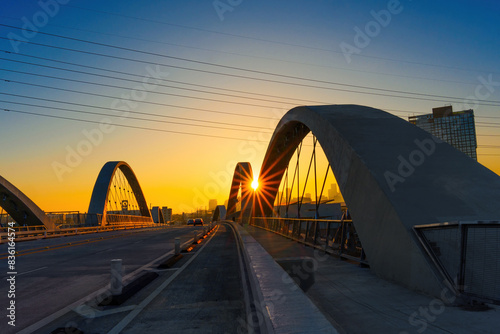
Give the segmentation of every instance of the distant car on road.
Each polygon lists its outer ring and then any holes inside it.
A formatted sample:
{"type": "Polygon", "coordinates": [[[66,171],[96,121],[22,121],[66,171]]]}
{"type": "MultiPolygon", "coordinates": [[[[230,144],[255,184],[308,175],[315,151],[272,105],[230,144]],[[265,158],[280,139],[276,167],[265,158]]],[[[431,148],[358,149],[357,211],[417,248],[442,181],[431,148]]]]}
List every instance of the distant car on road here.
{"type": "Polygon", "coordinates": [[[193,224],[194,226],[199,225],[203,226],[203,219],[201,218],[197,218],[194,220],[194,224],[193,224]]]}
{"type": "Polygon", "coordinates": [[[194,225],[194,220],[192,219],[188,219],[187,224],[188,225],[194,225]]]}

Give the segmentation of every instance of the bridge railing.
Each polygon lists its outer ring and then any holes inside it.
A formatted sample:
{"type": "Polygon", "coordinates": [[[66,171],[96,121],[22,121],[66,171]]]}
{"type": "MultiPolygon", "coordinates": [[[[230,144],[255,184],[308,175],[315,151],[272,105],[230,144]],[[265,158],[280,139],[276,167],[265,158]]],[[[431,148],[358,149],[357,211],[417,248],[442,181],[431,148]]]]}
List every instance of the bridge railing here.
{"type": "MultiPolygon", "coordinates": [[[[147,223],[128,223],[124,224],[118,224],[103,226],[81,227],[70,227],[51,229],[45,229],[45,226],[31,226],[27,227],[23,226],[13,227],[15,231],[15,241],[23,241],[57,237],[73,235],[77,235],[95,233],[132,229],[145,228],[158,228],[165,227],[168,225],[163,225],[147,223]]],[[[0,229],[0,243],[7,242],[9,235],[8,230],[7,226],[0,229]]]]}
{"type": "Polygon", "coordinates": [[[84,227],[97,226],[101,225],[102,221],[102,214],[74,213],[56,213],[54,214],[47,214],[49,225],[57,228],[61,228],[84,227]]]}
{"type": "Polygon", "coordinates": [[[449,283],[462,294],[471,298],[493,303],[500,304],[500,221],[459,221],[446,223],[414,226],[414,231],[422,245],[443,276],[447,278],[449,283]]]}
{"type": "Polygon", "coordinates": [[[139,223],[144,224],[153,224],[152,218],[148,217],[133,215],[111,214],[105,214],[105,221],[103,221],[103,215],[91,213],[58,213],[56,214],[48,214],[49,223],[57,228],[62,228],[85,227],[95,226],[112,225],[135,224],[139,223]]]}
{"type": "Polygon", "coordinates": [[[106,217],[106,224],[109,225],[121,224],[126,223],[130,223],[134,224],[136,223],[153,224],[152,218],[143,216],[131,215],[108,214],[107,214],[106,217]]]}
{"type": "Polygon", "coordinates": [[[253,225],[271,231],[291,239],[323,250],[334,255],[361,263],[367,265],[367,262],[360,242],[351,220],[333,220],[304,218],[300,219],[296,218],[260,217],[255,217],[251,218],[251,225],[253,225]]]}

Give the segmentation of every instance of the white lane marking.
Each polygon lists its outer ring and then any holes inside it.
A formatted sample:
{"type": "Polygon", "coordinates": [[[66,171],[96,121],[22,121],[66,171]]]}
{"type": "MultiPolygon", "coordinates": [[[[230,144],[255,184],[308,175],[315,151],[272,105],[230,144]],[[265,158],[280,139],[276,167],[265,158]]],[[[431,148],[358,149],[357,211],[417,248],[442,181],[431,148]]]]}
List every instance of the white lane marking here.
{"type": "Polygon", "coordinates": [[[48,268],[46,265],[45,267],[43,267],[36,269],[25,272],[24,272],[16,275],[19,276],[30,273],[34,272],[48,268]]]}
{"type": "MultiPolygon", "coordinates": [[[[30,334],[43,327],[62,316],[71,311],[80,305],[84,303],[88,302],[109,290],[109,283],[106,286],[92,293],[87,296],[80,299],[72,303],[50,315],[29,326],[18,332],[18,334],[30,334]]],[[[130,273],[123,277],[124,284],[129,280],[133,278],[139,273],[147,268],[151,267],[154,264],[173,254],[175,250],[171,250],[171,251],[155,259],[143,266],[130,273]]],[[[190,239],[181,245],[181,248],[187,245],[192,243],[193,239],[190,239]]]]}
{"type": "Polygon", "coordinates": [[[186,269],[189,265],[201,252],[209,243],[215,234],[214,232],[206,243],[180,268],[165,281],[159,286],[147,297],[131,312],[120,321],[114,328],[110,330],[107,334],[119,334],[131,321],[137,317],[147,305],[151,302],[182,272],[186,269]]]}
{"type": "Polygon", "coordinates": [[[174,271],[180,269],[178,268],[170,268],[160,269],[156,269],[150,268],[152,269],[146,269],[146,271],[151,272],[157,272],[174,271]]]}
{"type": "Polygon", "coordinates": [[[130,305],[113,309],[106,310],[102,311],[98,310],[84,304],[77,307],[77,308],[73,309],[73,311],[79,314],[79,315],[88,319],[92,319],[94,318],[106,316],[118,313],[132,311],[138,305],[130,305]]]}

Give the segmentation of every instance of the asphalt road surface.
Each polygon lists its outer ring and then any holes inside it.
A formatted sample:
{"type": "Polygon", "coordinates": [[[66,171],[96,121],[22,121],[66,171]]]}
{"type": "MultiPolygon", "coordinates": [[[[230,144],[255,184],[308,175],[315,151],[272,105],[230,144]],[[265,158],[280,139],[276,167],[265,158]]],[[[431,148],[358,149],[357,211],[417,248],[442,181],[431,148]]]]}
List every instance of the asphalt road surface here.
{"type": "Polygon", "coordinates": [[[81,235],[16,243],[16,250],[15,275],[9,275],[7,253],[7,244],[0,245],[0,307],[3,311],[0,323],[0,333],[16,333],[33,324],[66,313],[61,310],[69,306],[73,308],[82,303],[84,299],[94,294],[100,289],[105,289],[110,281],[110,261],[117,258],[122,259],[124,275],[131,277],[144,269],[147,264],[162,257],[167,257],[168,253],[173,251],[175,237],[180,237],[182,244],[193,238],[193,230],[201,231],[202,227],[168,228],[159,229],[137,230],[81,235]],[[15,300],[15,327],[8,324],[11,311],[7,310],[11,302],[15,300]],[[15,276],[14,287],[9,279],[15,276]]]}

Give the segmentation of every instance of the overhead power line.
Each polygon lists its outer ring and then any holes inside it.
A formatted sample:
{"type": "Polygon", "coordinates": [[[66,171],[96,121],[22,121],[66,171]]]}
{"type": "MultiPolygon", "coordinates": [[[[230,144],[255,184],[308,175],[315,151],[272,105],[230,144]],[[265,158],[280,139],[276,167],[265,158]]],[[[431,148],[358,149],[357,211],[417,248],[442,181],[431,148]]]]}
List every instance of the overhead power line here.
{"type": "MultiPolygon", "coordinates": [[[[4,71],[8,72],[40,77],[73,82],[99,86],[120,89],[130,89],[130,87],[127,87],[115,85],[100,83],[83,80],[73,79],[41,74],[37,73],[27,72],[1,68],[0,67],[0,71],[4,71]]],[[[213,102],[233,104],[255,107],[264,108],[272,108],[276,106],[261,105],[249,103],[231,101],[219,99],[206,98],[197,96],[191,96],[172,93],[152,91],[148,91],[148,94],[164,95],[185,98],[208,101],[213,102]]],[[[142,82],[133,80],[133,82],[142,82]]],[[[277,102],[281,103],[285,104],[285,102],[277,102]]]]}
{"type": "MultiPolygon", "coordinates": [[[[117,99],[117,97],[108,95],[81,91],[77,90],[68,89],[57,87],[52,87],[47,85],[43,85],[13,80],[4,79],[0,79],[2,81],[9,83],[15,83],[30,86],[43,88],[74,93],[79,94],[102,97],[107,98],[113,99],[117,99]]],[[[236,116],[252,118],[267,119],[271,119],[268,117],[261,116],[255,115],[251,115],[228,112],[217,111],[205,109],[188,107],[176,106],[164,103],[155,102],[149,101],[141,101],[141,103],[146,104],[168,107],[182,108],[197,111],[201,111],[205,112],[222,114],[236,116]]]]}
{"type": "MultiPolygon", "coordinates": [[[[240,141],[249,139],[224,136],[203,134],[197,133],[169,130],[154,128],[137,126],[118,124],[112,123],[112,125],[119,127],[144,130],[159,132],[187,135],[212,138],[223,139],[236,140],[240,141]]],[[[23,114],[50,118],[80,122],[95,124],[101,124],[101,122],[99,121],[86,120],[77,118],[67,117],[54,115],[50,115],[38,113],[12,109],[6,108],[0,108],[1,111],[23,114]]],[[[268,141],[254,140],[252,141],[264,142],[268,141]]]]}
{"type": "MultiPolygon", "coordinates": [[[[398,74],[388,73],[350,68],[327,65],[316,63],[304,62],[289,60],[281,58],[266,57],[240,53],[236,52],[230,52],[217,49],[204,48],[197,46],[192,46],[188,45],[171,43],[158,40],[154,40],[123,35],[103,32],[104,31],[96,31],[61,25],[51,24],[52,27],[62,28],[68,30],[78,31],[95,34],[102,36],[118,37],[119,38],[137,41],[152,43],[196,50],[206,51],[214,53],[225,54],[235,56],[283,63],[287,63],[295,65],[302,65],[320,68],[324,68],[357,73],[380,75],[384,76],[405,78],[437,82],[435,81],[454,83],[474,86],[478,83],[436,78],[425,77],[419,76],[415,76],[404,74],[398,74]]],[[[4,16],[0,15],[0,17],[18,21],[18,18],[4,16]]],[[[438,67],[441,65],[428,65],[431,66],[438,67]]],[[[333,49],[329,52],[335,52],[333,49]]]]}
{"type": "MultiPolygon", "coordinates": [[[[370,90],[387,93],[405,94],[410,96],[403,96],[383,94],[379,94],[371,92],[362,92],[356,91],[356,93],[375,95],[380,95],[390,97],[418,99],[414,96],[423,97],[419,99],[437,101],[428,98],[430,97],[449,100],[464,100],[460,97],[455,97],[436,95],[424,93],[417,93],[358,85],[306,78],[244,68],[195,60],[182,57],[168,56],[168,55],[144,51],[113,45],[61,35],[42,32],[38,33],[54,37],[95,45],[125,51],[160,57],[175,60],[187,62],[202,65],[257,74],[316,83],[346,87],[370,90]]],[[[201,72],[242,78],[256,80],[261,80],[270,82],[316,88],[337,90],[340,91],[346,91],[348,90],[334,89],[330,87],[305,85],[306,84],[293,83],[275,80],[250,77],[241,75],[216,72],[163,64],[163,66],[201,72]]],[[[88,53],[89,54],[97,54],[97,53],[60,47],[27,41],[26,43],[49,47],[53,47],[65,50],[88,53]]],[[[477,100],[477,104],[499,106],[500,101],[493,101],[477,100]]],[[[3,26],[15,29],[21,29],[21,28],[4,24],[0,24],[0,26],[3,26]]],[[[115,58],[125,59],[123,57],[111,56],[115,58]]],[[[441,99],[439,102],[443,102],[441,99]]]]}
{"type": "MultiPolygon", "coordinates": [[[[218,121],[213,121],[209,120],[192,118],[152,113],[143,112],[135,110],[128,110],[87,104],[64,101],[53,99],[42,98],[38,97],[15,94],[0,92],[0,95],[4,95],[21,98],[41,101],[54,103],[67,105],[84,107],[89,108],[95,109],[108,110],[121,113],[128,112],[139,115],[159,117],[163,118],[184,120],[198,122],[221,125],[225,125],[256,129],[266,129],[258,126],[253,126],[245,124],[240,124],[218,121]]],[[[208,110],[201,109],[201,111],[206,111],[208,110]]],[[[200,109],[196,109],[194,110],[200,111],[200,109]]],[[[177,107],[182,108],[182,105],[177,107]]],[[[185,107],[191,109],[193,108],[185,107]]]]}
{"type": "MultiPolygon", "coordinates": [[[[262,38],[257,38],[257,37],[211,30],[204,28],[190,26],[177,24],[156,20],[150,18],[138,17],[110,12],[71,5],[65,5],[66,7],[70,7],[81,10],[94,12],[136,20],[158,24],[205,32],[218,35],[234,37],[242,39],[251,40],[279,45],[290,46],[332,53],[344,55],[343,51],[339,51],[331,49],[317,47],[279,41],[262,38]]],[[[454,66],[434,64],[412,61],[392,58],[368,55],[364,54],[355,54],[352,56],[357,56],[361,58],[378,60],[417,65],[431,67],[443,68],[471,72],[476,72],[483,71],[485,70],[465,68],[454,66]]]]}
{"type": "MultiPolygon", "coordinates": [[[[127,79],[111,76],[98,74],[52,66],[4,58],[0,58],[0,60],[4,60],[24,64],[69,72],[101,77],[132,82],[142,83],[144,76],[132,73],[107,69],[99,67],[80,64],[52,59],[24,54],[16,54],[16,55],[39,59],[59,63],[80,67],[93,69],[100,71],[114,73],[140,78],[141,81],[127,79]]],[[[282,99],[289,101],[296,101],[321,104],[328,104],[332,102],[328,102],[293,98],[289,97],[271,95],[249,92],[238,90],[202,85],[166,79],[162,78],[157,81],[179,83],[185,85],[232,92],[282,99]]],[[[249,99],[268,102],[279,103],[286,103],[288,102],[236,95],[212,92],[201,90],[193,89],[161,84],[157,84],[158,86],[205,93],[232,97],[249,99]]],[[[398,110],[382,108],[387,111],[393,111],[399,113],[410,113],[425,114],[425,112],[421,112],[398,110]]],[[[475,118],[485,118],[500,119],[500,116],[480,116],[476,115],[475,118]]],[[[11,53],[8,51],[0,50],[0,52],[11,53]]]]}
{"type": "Polygon", "coordinates": [[[123,119],[127,119],[143,121],[148,121],[158,123],[174,124],[177,125],[190,126],[213,129],[218,129],[234,131],[245,132],[263,133],[265,129],[258,130],[235,128],[225,127],[214,125],[192,124],[173,121],[151,119],[139,117],[124,115],[120,115],[103,113],[79,110],[67,108],[63,108],[51,106],[45,106],[33,104],[18,102],[8,101],[4,100],[0,100],[0,103],[5,103],[39,108],[64,111],[68,112],[84,114],[89,115],[93,115],[117,118],[123,119]]]}
{"type": "MultiPolygon", "coordinates": [[[[270,95],[246,92],[239,90],[235,90],[222,88],[212,87],[205,85],[201,85],[165,79],[154,79],[164,82],[171,82],[180,83],[186,85],[206,88],[227,91],[231,91],[246,94],[264,96],[289,100],[287,101],[279,101],[267,99],[223,93],[212,92],[203,90],[160,84],[155,84],[158,86],[204,93],[239,98],[275,103],[287,103],[291,100],[306,102],[328,104],[325,102],[299,99],[295,98],[274,96],[270,95]]],[[[120,71],[116,71],[92,66],[88,66],[39,57],[33,57],[36,58],[78,66],[106,72],[119,73],[119,74],[141,78],[141,80],[135,80],[100,74],[86,72],[59,67],[27,62],[5,58],[0,58],[2,60],[18,63],[34,66],[81,74],[131,82],[143,83],[144,75],[139,75],[120,71]]],[[[0,50],[8,53],[8,51],[0,50]]]]}
{"type": "MultiPolygon", "coordinates": [[[[250,140],[247,138],[240,138],[224,136],[203,134],[198,133],[186,132],[182,131],[159,129],[157,128],[145,127],[128,125],[112,123],[109,125],[113,125],[118,127],[135,129],[151,131],[158,132],[169,133],[202,137],[235,140],[241,141],[242,140],[250,140]]],[[[55,115],[51,115],[6,108],[1,108],[0,106],[0,110],[7,112],[17,113],[22,114],[56,119],[95,124],[101,124],[103,121],[95,121],[69,117],[55,115]]],[[[494,145],[479,145],[478,148],[483,149],[496,149],[500,148],[500,146],[494,145]]],[[[261,142],[263,143],[267,143],[269,142],[252,138],[251,141],[261,142]]],[[[491,153],[486,155],[492,155],[491,153]]],[[[481,156],[482,154],[478,154],[481,156]]]]}

